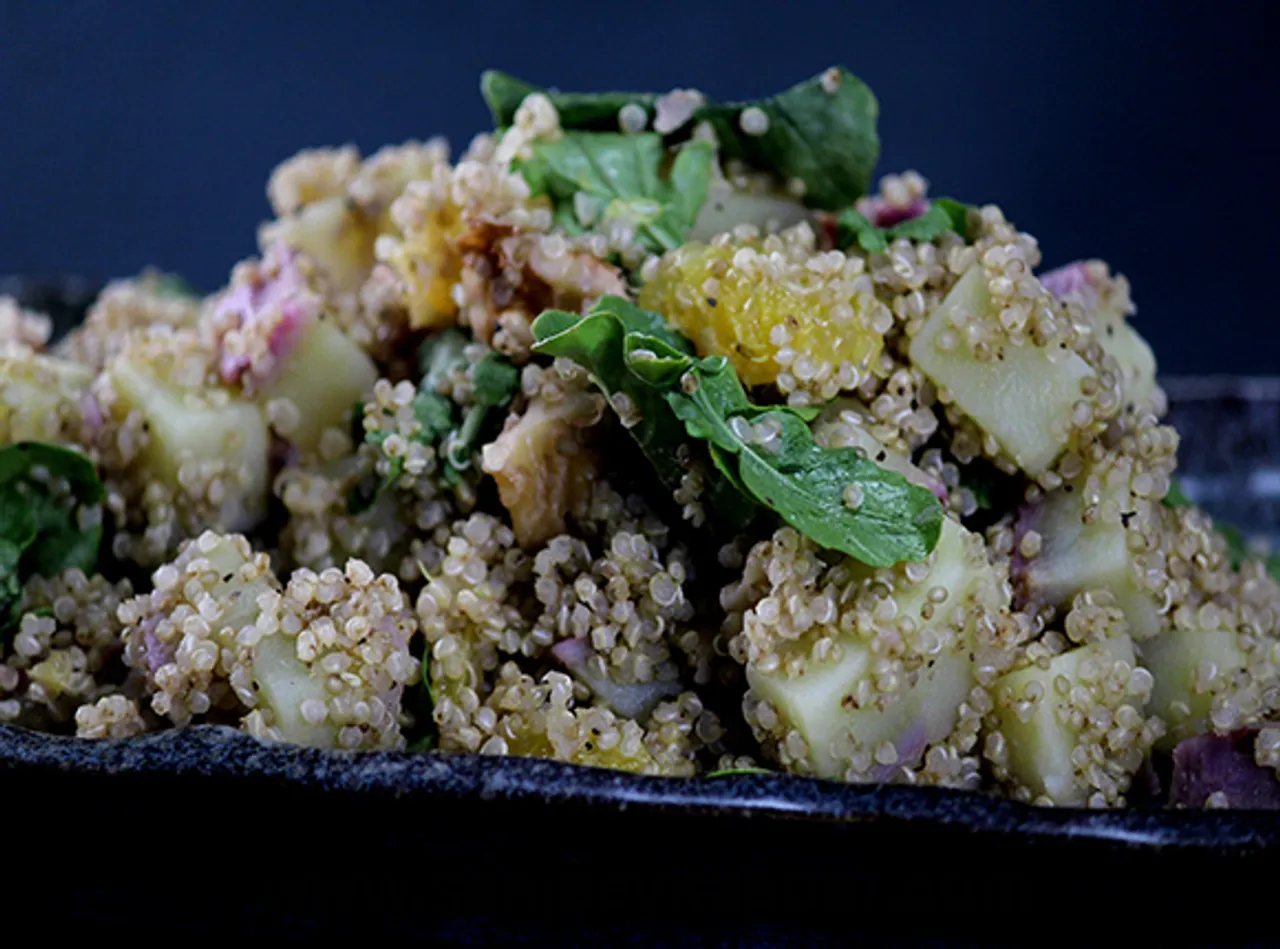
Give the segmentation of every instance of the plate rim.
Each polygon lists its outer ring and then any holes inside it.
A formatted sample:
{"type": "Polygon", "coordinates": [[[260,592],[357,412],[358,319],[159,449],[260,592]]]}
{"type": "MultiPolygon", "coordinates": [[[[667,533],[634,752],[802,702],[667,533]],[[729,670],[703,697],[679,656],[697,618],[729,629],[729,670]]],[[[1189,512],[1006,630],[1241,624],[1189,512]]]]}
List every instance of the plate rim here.
{"type": "Polygon", "coordinates": [[[1041,842],[1069,842],[1143,850],[1241,854],[1280,852],[1280,811],[1188,810],[1139,807],[1104,810],[1038,807],[977,791],[898,785],[857,785],[787,774],[678,778],[640,775],[543,759],[440,752],[375,751],[353,752],[331,751],[264,742],[228,726],[198,725],[125,739],[93,740],[36,732],[16,726],[0,724],[0,769],[7,791],[24,775],[68,771],[81,781],[127,774],[167,778],[179,783],[194,778],[236,778],[248,789],[267,783],[296,794],[326,793],[366,799],[375,796],[422,802],[442,799],[580,805],[620,812],[676,813],[707,818],[744,818],[920,832],[957,832],[1041,842]]]}

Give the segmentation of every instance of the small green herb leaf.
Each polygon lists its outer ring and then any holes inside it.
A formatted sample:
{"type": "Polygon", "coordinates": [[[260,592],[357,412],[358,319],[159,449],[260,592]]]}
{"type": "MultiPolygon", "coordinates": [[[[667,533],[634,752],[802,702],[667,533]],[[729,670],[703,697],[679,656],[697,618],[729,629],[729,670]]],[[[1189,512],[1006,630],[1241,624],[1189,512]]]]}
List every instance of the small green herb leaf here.
{"type": "Polygon", "coordinates": [[[947,231],[954,230],[952,217],[944,208],[933,203],[923,215],[902,221],[888,229],[893,238],[906,238],[917,241],[930,241],[947,231]]]}
{"type": "Polygon", "coordinates": [[[869,253],[883,253],[893,241],[902,238],[924,242],[931,241],[946,231],[954,231],[964,238],[967,232],[966,220],[967,207],[949,199],[938,199],[923,215],[903,221],[889,228],[877,228],[861,213],[852,209],[844,209],[837,218],[837,245],[843,250],[856,243],[869,253]],[[957,224],[966,230],[959,230],[957,224]]]}
{"type": "Polygon", "coordinates": [[[533,156],[518,167],[534,194],[545,194],[555,202],[560,223],[577,224],[576,231],[610,219],[622,219],[634,226],[639,240],[650,249],[659,253],[681,246],[708,194],[713,151],[706,142],[690,142],[680,148],[667,174],[663,174],[667,155],[661,136],[654,133],[631,135],[569,131],[558,141],[537,143],[533,156]],[[587,209],[585,217],[578,210],[587,209]]]}
{"type": "Polygon", "coordinates": [[[428,647],[420,660],[421,668],[420,691],[410,692],[413,697],[413,711],[417,726],[425,729],[421,736],[409,744],[408,751],[422,753],[433,750],[437,744],[436,726],[433,718],[434,696],[431,687],[430,670],[431,652],[428,647]]]}
{"type": "Polygon", "coordinates": [[[436,392],[420,389],[414,399],[414,416],[422,428],[422,435],[425,442],[434,443],[451,431],[454,423],[453,415],[454,405],[451,400],[436,392]]]}
{"type": "Polygon", "coordinates": [[[101,508],[106,493],[92,461],[78,451],[39,442],[21,442],[0,449],[0,633],[14,624],[23,582],[32,575],[53,576],[69,568],[79,568],[91,575],[96,568],[102,535],[101,508]]]}
{"type": "Polygon", "coordinates": [[[764,768],[745,767],[747,768],[735,768],[723,769],[707,773],[704,777],[709,779],[745,775],[750,775],[771,774],[776,773],[764,768]]]}
{"type": "Polygon", "coordinates": [[[408,751],[414,753],[427,753],[435,749],[436,745],[436,737],[433,731],[423,735],[406,747],[408,751]]]}
{"type": "MultiPolygon", "coordinates": [[[[421,428],[414,438],[423,444],[436,446],[441,460],[440,476],[447,485],[456,486],[469,466],[493,410],[508,404],[519,389],[519,370],[497,352],[487,352],[471,367],[466,354],[467,336],[452,327],[429,339],[420,349],[419,361],[423,376],[413,402],[414,415],[421,428]],[[456,402],[437,391],[452,372],[469,369],[474,402],[461,414],[456,402]]],[[[357,485],[347,497],[348,513],[357,514],[369,510],[404,473],[403,458],[391,459],[386,474],[381,479],[357,485]]],[[[366,442],[379,446],[386,440],[386,432],[370,432],[364,436],[366,442]]]]}

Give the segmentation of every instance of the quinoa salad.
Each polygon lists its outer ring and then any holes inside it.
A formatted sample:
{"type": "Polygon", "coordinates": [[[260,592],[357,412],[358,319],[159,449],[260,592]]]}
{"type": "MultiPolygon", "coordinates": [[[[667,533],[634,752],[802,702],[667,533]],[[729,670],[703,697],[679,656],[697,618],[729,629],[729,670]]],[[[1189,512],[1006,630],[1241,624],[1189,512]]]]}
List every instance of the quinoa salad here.
{"type": "Polygon", "coordinates": [[[1280,805],[1280,563],[1183,497],[1176,478],[1178,439],[1124,278],[1097,259],[1042,270],[1039,245],[994,206],[936,196],[915,171],[876,178],[878,104],[867,85],[836,67],[765,100],[721,104],[686,88],[660,94],[559,92],[489,71],[480,83],[494,122],[454,160],[443,140],[411,141],[362,157],[354,146],[304,150],[273,170],[266,187],[275,218],[258,229],[259,255],[235,265],[226,286],[207,296],[158,270],[107,285],[80,326],[53,342],[51,319],[0,297],[0,723],[99,740],[204,724],[231,726],[263,740],[337,750],[532,756],[653,775],[732,780],[736,774],[775,770],[840,782],[939,785],[1056,806],[1258,807],[1280,805]]]}

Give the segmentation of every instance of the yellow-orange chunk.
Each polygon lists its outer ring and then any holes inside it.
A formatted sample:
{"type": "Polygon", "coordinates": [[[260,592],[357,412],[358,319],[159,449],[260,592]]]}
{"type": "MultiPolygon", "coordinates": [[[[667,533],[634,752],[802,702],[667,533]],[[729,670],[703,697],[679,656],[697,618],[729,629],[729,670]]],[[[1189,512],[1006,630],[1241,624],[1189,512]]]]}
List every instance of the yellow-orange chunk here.
{"type": "Polygon", "coordinates": [[[884,333],[892,326],[892,314],[876,297],[863,260],[837,251],[816,252],[811,230],[803,225],[779,235],[743,240],[724,235],[707,244],[692,242],[666,254],[647,274],[638,298],[640,306],[661,314],[695,343],[701,355],[725,355],[748,386],[775,383],[784,393],[824,400],[856,387],[882,349],[884,333]]]}

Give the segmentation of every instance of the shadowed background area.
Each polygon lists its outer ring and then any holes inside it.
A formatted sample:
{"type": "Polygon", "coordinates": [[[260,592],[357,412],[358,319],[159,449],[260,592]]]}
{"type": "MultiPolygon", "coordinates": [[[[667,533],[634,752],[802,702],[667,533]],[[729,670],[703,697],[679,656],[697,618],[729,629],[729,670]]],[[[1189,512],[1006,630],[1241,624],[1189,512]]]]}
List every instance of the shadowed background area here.
{"type": "Polygon", "coordinates": [[[833,63],[843,63],[871,85],[881,102],[882,173],[916,167],[940,194],[1001,205],[1012,221],[1039,237],[1047,266],[1099,255],[1132,280],[1140,330],[1152,341],[1164,373],[1280,373],[1280,334],[1271,333],[1270,292],[1275,223],[1280,218],[1274,121],[1280,86],[1272,4],[1237,2],[1145,4],[1084,0],[1058,5],[1020,2],[875,4],[837,3],[775,4],[521,2],[329,4],[294,2],[0,2],[0,273],[78,272],[95,279],[134,273],[148,263],[182,273],[203,290],[218,287],[235,261],[254,252],[255,226],[269,214],[263,187],[273,165],[303,146],[352,142],[367,152],[385,143],[445,133],[459,148],[489,121],[477,89],[479,71],[492,65],[538,83],[574,89],[696,87],[719,99],[768,95],[833,63]]]}

